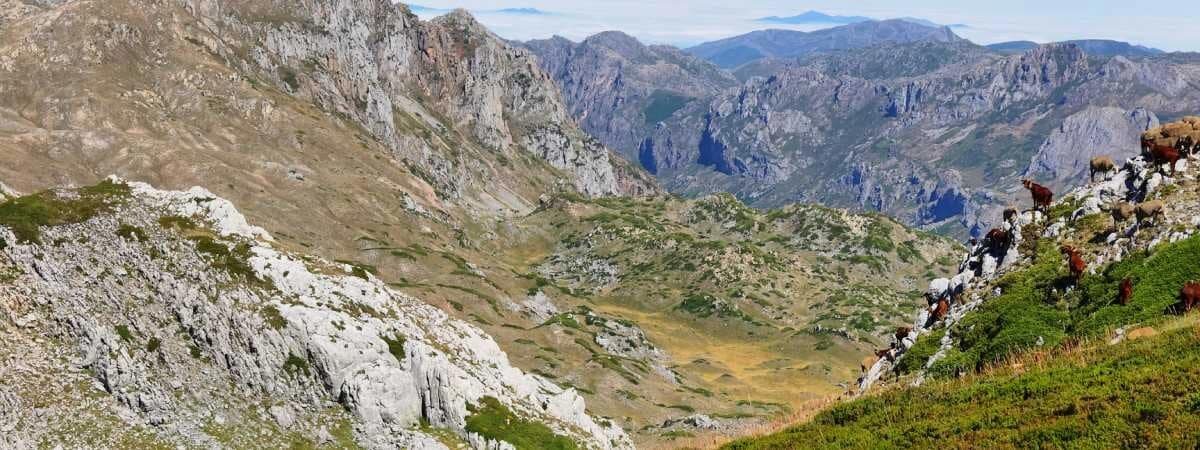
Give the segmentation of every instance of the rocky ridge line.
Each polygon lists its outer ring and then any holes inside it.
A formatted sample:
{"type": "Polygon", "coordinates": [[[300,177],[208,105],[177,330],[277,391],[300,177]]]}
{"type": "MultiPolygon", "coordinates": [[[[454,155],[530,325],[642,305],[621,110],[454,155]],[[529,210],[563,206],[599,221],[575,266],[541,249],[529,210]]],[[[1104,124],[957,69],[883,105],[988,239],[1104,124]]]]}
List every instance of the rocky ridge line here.
{"type": "MultiPolygon", "coordinates": [[[[185,192],[159,191],[145,184],[110,180],[111,184],[128,186],[128,198],[116,202],[114,214],[101,214],[79,223],[40,228],[42,243],[24,242],[13,231],[0,226],[3,252],[18,274],[11,284],[0,283],[0,318],[24,330],[37,330],[73,346],[79,358],[71,365],[90,370],[104,389],[135,415],[127,417],[131,422],[154,427],[177,442],[205,445],[212,443],[198,425],[206,409],[202,404],[230,395],[219,386],[234,386],[236,400],[261,393],[284,402],[271,408],[271,413],[284,428],[305,412],[336,401],[355,417],[358,444],[368,448],[438,449],[447,447],[417,426],[445,428],[470,442],[474,448],[504,449],[513,447],[467,431],[466,420],[486,396],[594,449],[633,448],[624,432],[610,422],[590,418],[578,393],[512,367],[495,342],[482,331],[416,299],[397,292],[359,268],[293,255],[272,248],[270,234],[249,224],[232,204],[198,187],[185,192]],[[142,336],[152,336],[158,361],[133,343],[142,336]],[[168,329],[176,326],[196,348],[190,353],[168,329]],[[209,224],[213,231],[181,225],[191,220],[209,224]]],[[[0,429],[33,424],[32,410],[12,392],[0,392],[13,407],[0,412],[0,429]]],[[[21,448],[35,444],[20,440],[28,429],[1,443],[21,448]]],[[[79,194],[64,190],[53,194],[68,201],[79,194]]]]}

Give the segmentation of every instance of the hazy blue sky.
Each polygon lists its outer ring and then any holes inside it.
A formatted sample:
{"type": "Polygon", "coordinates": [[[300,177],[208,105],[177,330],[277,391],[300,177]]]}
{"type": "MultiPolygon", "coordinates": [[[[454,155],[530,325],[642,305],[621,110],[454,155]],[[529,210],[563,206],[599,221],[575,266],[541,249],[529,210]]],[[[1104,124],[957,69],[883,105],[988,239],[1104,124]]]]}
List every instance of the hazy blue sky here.
{"type": "MultiPolygon", "coordinates": [[[[627,32],[647,42],[676,44],[684,46],[764,28],[782,28],[786,26],[755,23],[754,19],[770,15],[788,16],[811,10],[840,15],[861,15],[874,18],[917,17],[941,23],[963,23],[970,26],[954,32],[982,44],[1011,40],[1031,40],[1039,42],[1085,38],[1105,38],[1121,40],[1168,50],[1200,51],[1200,8],[1196,2],[1175,0],[1144,2],[1121,0],[920,0],[900,2],[893,0],[823,1],[745,0],[425,0],[412,3],[435,8],[465,8],[475,13],[479,20],[505,38],[522,40],[560,35],[577,40],[597,32],[616,29],[627,32]],[[505,8],[535,8],[551,14],[533,15],[493,12],[505,8]]],[[[791,27],[806,31],[822,27],[791,27]]],[[[420,13],[425,18],[437,13],[420,13]]]]}

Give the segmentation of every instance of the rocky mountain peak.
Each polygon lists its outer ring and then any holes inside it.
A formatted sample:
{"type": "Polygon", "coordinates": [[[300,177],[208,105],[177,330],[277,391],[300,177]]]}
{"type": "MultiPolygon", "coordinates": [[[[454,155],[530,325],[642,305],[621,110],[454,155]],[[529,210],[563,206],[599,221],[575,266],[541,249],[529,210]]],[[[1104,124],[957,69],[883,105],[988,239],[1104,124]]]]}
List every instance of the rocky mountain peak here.
{"type": "Polygon", "coordinates": [[[430,20],[430,23],[447,27],[463,33],[465,38],[486,36],[498,39],[489,29],[482,24],[467,10],[463,8],[457,8],[446,14],[438,16],[430,20]]]}
{"type": "Polygon", "coordinates": [[[620,31],[605,31],[589,37],[582,41],[582,45],[587,45],[598,46],[610,49],[628,58],[635,58],[644,55],[648,50],[646,46],[632,36],[620,31]]]}

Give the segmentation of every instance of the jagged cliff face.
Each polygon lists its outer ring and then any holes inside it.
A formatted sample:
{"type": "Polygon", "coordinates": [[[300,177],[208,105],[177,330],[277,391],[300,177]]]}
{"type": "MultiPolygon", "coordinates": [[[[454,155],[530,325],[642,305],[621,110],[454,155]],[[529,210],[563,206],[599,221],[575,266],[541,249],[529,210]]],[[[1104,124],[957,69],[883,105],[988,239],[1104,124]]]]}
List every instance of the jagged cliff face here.
{"type": "Polygon", "coordinates": [[[268,233],[249,224],[231,204],[198,187],[186,192],[156,190],[144,184],[110,181],[85,189],[45,192],[2,204],[0,304],[0,352],[20,357],[6,358],[2,371],[13,375],[38,367],[37,378],[10,376],[0,389],[0,420],[5,448],[191,445],[254,448],[286,443],[344,447],[436,449],[469,441],[474,448],[512,448],[491,431],[472,424],[501,408],[548,431],[590,448],[633,448],[625,434],[608,420],[600,425],[587,414],[577,392],[513,368],[495,342],[479,329],[389,287],[361,269],[276,250],[268,233]],[[75,426],[95,431],[83,435],[69,431],[75,426]]]}
{"type": "MultiPolygon", "coordinates": [[[[640,161],[638,149],[644,138],[662,121],[691,101],[711,97],[721,90],[734,86],[736,82],[731,75],[711,64],[669,46],[645,46],[632,37],[620,32],[610,31],[593,36],[577,44],[561,37],[527,42],[522,45],[535,53],[543,68],[559,84],[572,114],[584,129],[632,161],[640,161]]],[[[657,171],[652,159],[645,159],[642,166],[651,172],[657,171]]]]}
{"type": "Polygon", "coordinates": [[[306,137],[273,136],[307,119],[337,123],[340,147],[379,146],[443,197],[524,209],[559,176],[587,195],[653,192],[654,186],[583,133],[570,121],[553,84],[527,52],[510,47],[461,12],[425,24],[402,7],[385,1],[303,2],[297,1],[228,3],[201,1],[152,3],[125,1],[120,2],[66,2],[51,8],[30,8],[4,31],[3,70],[26,75],[7,77],[1,90],[16,132],[27,136],[39,129],[62,130],[57,136],[26,142],[42,152],[89,148],[93,158],[113,161],[115,165],[162,164],[145,151],[114,155],[124,144],[156,138],[205,152],[205,144],[218,145],[202,132],[222,128],[230,141],[262,137],[265,145],[303,145],[306,137]],[[290,109],[297,101],[325,118],[290,109]],[[57,90],[47,89],[39,80],[56,80],[57,90]],[[533,176],[509,177],[501,174],[534,171],[533,176]],[[561,172],[531,167],[544,162],[561,172]],[[72,42],[67,36],[87,36],[84,43],[72,42]]]}
{"type": "MultiPolygon", "coordinates": [[[[683,105],[631,148],[632,139],[613,143],[622,153],[633,154],[673,192],[694,195],[730,191],[754,206],[770,207],[801,201],[885,212],[907,223],[954,234],[978,232],[997,217],[1001,205],[1019,200],[1015,181],[1026,174],[1060,189],[1083,182],[1087,155],[1107,154],[1121,159],[1136,151],[1138,133],[1158,123],[1157,115],[1177,115],[1200,106],[1196,74],[1196,62],[1184,56],[1172,55],[1134,60],[1123,57],[1093,57],[1074,44],[1045,45],[1017,55],[1005,56],[960,40],[927,39],[908,43],[876,42],[865,48],[814,54],[790,61],[764,59],[741,68],[744,84],[683,105]]],[[[568,104],[586,103],[567,92],[568,104]]]]}

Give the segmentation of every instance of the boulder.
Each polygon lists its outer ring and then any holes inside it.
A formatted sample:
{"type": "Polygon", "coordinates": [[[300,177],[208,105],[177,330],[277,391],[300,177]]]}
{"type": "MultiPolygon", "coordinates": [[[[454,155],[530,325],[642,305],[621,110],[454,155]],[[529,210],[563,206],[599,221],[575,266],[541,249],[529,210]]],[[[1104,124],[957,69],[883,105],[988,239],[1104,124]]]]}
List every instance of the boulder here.
{"type": "Polygon", "coordinates": [[[981,277],[989,278],[995,275],[999,266],[997,258],[991,255],[984,255],[982,259],[981,268],[981,277]]]}

